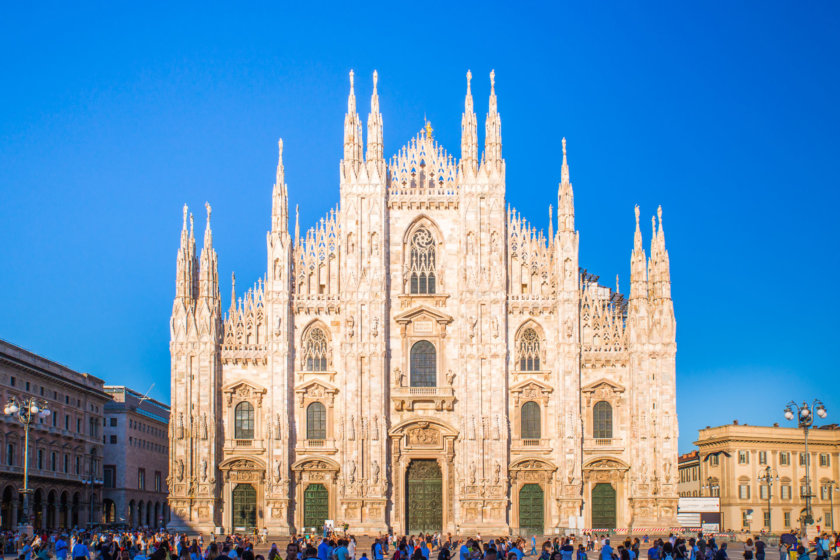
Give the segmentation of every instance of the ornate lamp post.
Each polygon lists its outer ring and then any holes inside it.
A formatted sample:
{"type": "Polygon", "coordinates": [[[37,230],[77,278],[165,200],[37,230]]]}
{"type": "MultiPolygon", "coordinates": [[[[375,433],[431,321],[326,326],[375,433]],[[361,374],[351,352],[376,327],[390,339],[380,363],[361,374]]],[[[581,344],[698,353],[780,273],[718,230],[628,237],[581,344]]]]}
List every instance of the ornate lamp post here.
{"type": "Polygon", "coordinates": [[[37,418],[45,418],[51,414],[46,401],[32,397],[20,399],[13,395],[4,409],[4,414],[15,417],[23,424],[25,436],[24,441],[24,485],[21,493],[23,497],[23,519],[19,521],[19,530],[30,536],[34,533],[29,508],[29,495],[31,491],[28,486],[29,450],[29,432],[30,424],[37,418]]]}
{"type": "Polygon", "coordinates": [[[798,423],[798,427],[803,429],[804,433],[805,457],[805,470],[806,468],[805,485],[806,513],[801,518],[801,531],[804,536],[806,527],[814,522],[812,512],[811,501],[812,497],[810,479],[810,457],[808,451],[808,431],[812,427],[814,420],[813,415],[814,411],[821,420],[827,416],[827,411],[821,400],[815,399],[810,406],[805,402],[800,406],[794,401],[789,402],[784,411],[785,419],[792,420],[796,419],[798,423]]]}
{"type": "Polygon", "coordinates": [[[771,507],[772,487],[774,482],[778,482],[779,478],[778,474],[774,474],[773,469],[768,465],[765,469],[763,474],[758,475],[758,481],[767,486],[767,500],[768,508],[767,523],[768,533],[772,532],[772,520],[771,507]]]}
{"type": "Polygon", "coordinates": [[[837,492],[837,484],[835,480],[831,480],[827,483],[830,502],[830,511],[831,527],[832,531],[836,531],[835,528],[835,521],[833,501],[833,495],[836,490],[837,492]]]}

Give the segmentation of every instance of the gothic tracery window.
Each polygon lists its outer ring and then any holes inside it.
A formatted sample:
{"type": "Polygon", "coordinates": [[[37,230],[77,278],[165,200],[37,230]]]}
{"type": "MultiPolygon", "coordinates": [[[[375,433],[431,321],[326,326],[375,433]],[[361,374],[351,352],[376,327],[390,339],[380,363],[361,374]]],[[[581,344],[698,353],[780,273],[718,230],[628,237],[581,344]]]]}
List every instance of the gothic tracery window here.
{"type": "Polygon", "coordinates": [[[234,412],[234,435],[235,439],[254,439],[254,409],[252,404],[246,401],[238,403],[234,412]]]}
{"type": "Polygon", "coordinates": [[[409,251],[409,278],[411,294],[436,294],[436,242],[430,231],[426,227],[421,227],[411,236],[409,251]]]}
{"type": "Polygon", "coordinates": [[[326,439],[326,408],[321,402],[313,402],[306,408],[306,428],[307,440],[321,440],[326,439]]]}
{"type": "Polygon", "coordinates": [[[434,346],[430,341],[422,340],[415,343],[412,347],[410,353],[410,387],[433,387],[437,386],[437,371],[436,350],[434,346]]]}
{"type": "Polygon", "coordinates": [[[535,401],[528,401],[522,405],[521,412],[521,439],[541,439],[541,414],[540,407],[535,401]]]}
{"type": "Polygon", "coordinates": [[[312,327],[306,334],[303,341],[303,360],[304,370],[315,372],[327,370],[328,362],[328,340],[323,330],[318,327],[312,327]]]}
{"type": "Polygon", "coordinates": [[[519,371],[540,371],[540,340],[537,331],[533,328],[528,327],[521,333],[517,342],[517,356],[519,363],[519,371]]]}
{"type": "Polygon", "coordinates": [[[593,437],[596,439],[611,439],[613,436],[613,428],[612,407],[608,401],[599,401],[594,405],[593,412],[593,437]]]}

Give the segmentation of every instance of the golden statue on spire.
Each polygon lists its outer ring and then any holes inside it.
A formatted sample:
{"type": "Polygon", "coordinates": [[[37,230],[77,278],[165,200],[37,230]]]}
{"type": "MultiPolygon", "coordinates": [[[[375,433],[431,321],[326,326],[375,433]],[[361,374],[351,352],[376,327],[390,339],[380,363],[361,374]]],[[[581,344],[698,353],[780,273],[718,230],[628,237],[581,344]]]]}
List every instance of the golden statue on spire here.
{"type": "Polygon", "coordinates": [[[431,139],[433,130],[431,126],[430,121],[426,120],[425,129],[427,138],[431,139]]]}

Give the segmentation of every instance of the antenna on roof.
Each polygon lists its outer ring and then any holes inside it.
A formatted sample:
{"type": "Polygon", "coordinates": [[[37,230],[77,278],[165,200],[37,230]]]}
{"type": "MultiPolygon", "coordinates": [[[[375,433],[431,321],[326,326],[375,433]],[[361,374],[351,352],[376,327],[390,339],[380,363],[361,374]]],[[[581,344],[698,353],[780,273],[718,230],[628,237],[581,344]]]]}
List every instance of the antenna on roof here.
{"type": "Polygon", "coordinates": [[[155,383],[152,383],[148,390],[146,392],[139,401],[137,405],[138,406],[140,406],[145,400],[149,400],[149,394],[155,385],[155,383]]]}

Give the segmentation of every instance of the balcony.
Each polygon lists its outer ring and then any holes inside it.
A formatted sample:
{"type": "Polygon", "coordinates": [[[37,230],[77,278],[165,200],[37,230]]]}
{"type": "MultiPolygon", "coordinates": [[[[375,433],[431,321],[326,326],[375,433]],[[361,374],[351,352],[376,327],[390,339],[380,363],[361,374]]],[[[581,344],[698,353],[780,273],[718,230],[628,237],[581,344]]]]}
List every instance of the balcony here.
{"type": "Polygon", "coordinates": [[[395,411],[412,411],[417,408],[440,411],[453,411],[455,399],[453,387],[412,387],[398,386],[391,389],[391,399],[394,405],[395,411]]]}
{"type": "Polygon", "coordinates": [[[511,440],[511,451],[516,452],[533,454],[534,453],[547,453],[551,450],[550,445],[550,441],[548,438],[532,439],[523,439],[515,438],[511,440]]]}
{"type": "Polygon", "coordinates": [[[611,438],[586,438],[584,442],[584,451],[601,452],[607,451],[612,452],[621,452],[624,448],[624,439],[615,437],[611,438]]]}
{"type": "Polygon", "coordinates": [[[235,452],[258,453],[263,453],[265,449],[262,439],[229,439],[225,441],[224,451],[231,453],[235,452]]]}
{"type": "Polygon", "coordinates": [[[296,452],[299,453],[333,454],[338,453],[334,440],[328,439],[305,439],[297,441],[296,452]]]}

